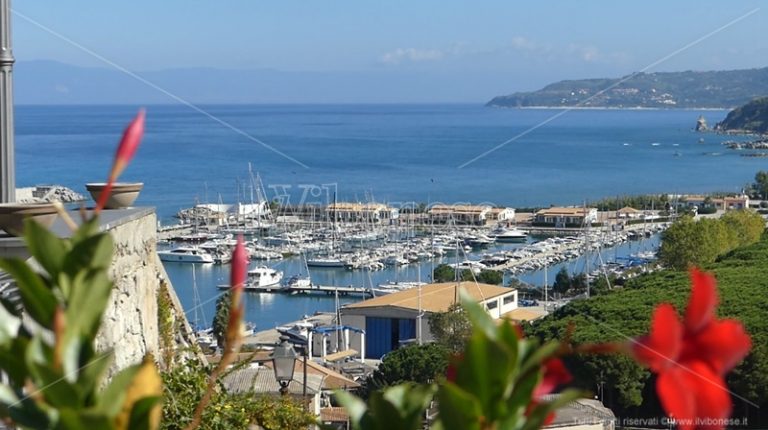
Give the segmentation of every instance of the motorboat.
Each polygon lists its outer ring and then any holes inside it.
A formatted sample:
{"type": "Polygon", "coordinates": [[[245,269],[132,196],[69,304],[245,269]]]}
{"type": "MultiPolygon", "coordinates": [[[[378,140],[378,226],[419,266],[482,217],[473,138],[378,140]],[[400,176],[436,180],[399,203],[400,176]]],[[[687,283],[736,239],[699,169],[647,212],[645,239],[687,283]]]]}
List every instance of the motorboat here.
{"type": "Polygon", "coordinates": [[[346,261],[340,258],[333,256],[320,256],[307,260],[307,266],[314,267],[318,267],[341,268],[345,267],[346,261]]]}
{"type": "Polygon", "coordinates": [[[260,266],[248,271],[248,277],[245,286],[245,290],[261,290],[270,291],[283,288],[280,284],[283,278],[283,272],[264,266],[260,266]]]}
{"type": "Polygon", "coordinates": [[[158,251],[157,253],[161,260],[162,261],[171,262],[194,263],[213,263],[214,259],[212,255],[200,248],[196,247],[178,247],[170,250],[158,251]]]}
{"type": "Polygon", "coordinates": [[[527,239],[528,235],[525,231],[520,230],[516,228],[510,229],[498,229],[491,232],[491,236],[495,238],[497,242],[522,242],[527,239]]]}

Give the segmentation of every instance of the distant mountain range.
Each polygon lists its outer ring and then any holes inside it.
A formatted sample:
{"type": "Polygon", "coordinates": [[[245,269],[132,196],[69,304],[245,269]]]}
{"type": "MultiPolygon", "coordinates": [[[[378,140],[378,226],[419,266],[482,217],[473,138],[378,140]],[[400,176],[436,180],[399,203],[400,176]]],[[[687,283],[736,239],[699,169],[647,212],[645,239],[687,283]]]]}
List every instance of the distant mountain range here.
{"type": "Polygon", "coordinates": [[[743,132],[768,134],[768,97],[763,97],[752,101],[731,111],[723,121],[717,124],[716,129],[724,131],[743,132]]]}
{"type": "Polygon", "coordinates": [[[486,105],[496,107],[564,107],[635,108],[734,108],[744,104],[757,97],[768,95],[768,66],[766,68],[743,70],[698,72],[694,71],[676,72],[641,73],[634,76],[612,79],[599,79],[567,80],[548,85],[540,90],[531,92],[520,92],[494,98],[486,105]]]}
{"type": "Polygon", "coordinates": [[[448,71],[426,72],[415,70],[397,70],[382,68],[353,71],[290,71],[271,69],[226,69],[214,67],[191,67],[144,71],[135,71],[137,76],[148,81],[143,82],[121,71],[106,66],[86,67],[45,60],[18,61],[14,68],[15,102],[19,104],[154,104],[179,103],[170,94],[192,103],[215,104],[281,103],[286,104],[313,103],[377,103],[466,102],[477,103],[495,93],[498,87],[495,83],[505,79],[504,72],[491,71],[484,79],[465,85],[456,85],[462,78],[461,74],[448,71]]]}

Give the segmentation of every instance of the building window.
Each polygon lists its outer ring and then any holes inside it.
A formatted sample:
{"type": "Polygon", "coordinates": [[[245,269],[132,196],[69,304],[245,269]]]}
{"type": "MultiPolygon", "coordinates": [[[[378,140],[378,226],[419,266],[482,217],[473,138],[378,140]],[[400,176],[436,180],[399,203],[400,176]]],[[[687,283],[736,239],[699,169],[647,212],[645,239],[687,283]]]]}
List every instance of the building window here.
{"type": "Polygon", "coordinates": [[[494,299],[494,301],[486,303],[486,308],[489,310],[496,309],[498,306],[498,301],[495,301],[494,299]]]}
{"type": "Polygon", "coordinates": [[[508,305],[515,302],[515,296],[516,295],[513,294],[503,297],[503,303],[504,305],[508,305]]]}

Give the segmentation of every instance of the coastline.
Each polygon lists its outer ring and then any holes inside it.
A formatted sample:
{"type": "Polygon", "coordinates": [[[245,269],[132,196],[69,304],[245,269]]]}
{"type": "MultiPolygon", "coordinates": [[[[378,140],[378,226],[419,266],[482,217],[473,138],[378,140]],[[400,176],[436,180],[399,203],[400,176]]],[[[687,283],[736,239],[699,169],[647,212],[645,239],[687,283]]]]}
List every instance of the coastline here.
{"type": "Polygon", "coordinates": [[[641,106],[629,107],[590,106],[504,106],[500,105],[486,104],[486,107],[501,109],[535,110],[588,110],[592,111],[609,110],[644,111],[644,110],[653,111],[703,111],[714,112],[729,111],[734,108],[714,108],[692,107],[688,108],[674,107],[669,108],[657,107],[645,107],[641,106]]]}

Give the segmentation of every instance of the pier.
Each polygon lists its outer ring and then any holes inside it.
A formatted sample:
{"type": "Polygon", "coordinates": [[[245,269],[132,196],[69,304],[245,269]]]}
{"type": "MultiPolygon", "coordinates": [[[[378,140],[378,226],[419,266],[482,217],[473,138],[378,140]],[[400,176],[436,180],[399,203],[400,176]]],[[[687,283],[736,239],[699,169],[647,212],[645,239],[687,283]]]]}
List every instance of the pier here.
{"type": "MultiPolygon", "coordinates": [[[[273,293],[279,293],[295,295],[297,294],[340,295],[338,296],[358,295],[368,297],[373,295],[370,289],[364,287],[346,286],[331,286],[321,285],[299,286],[287,286],[276,285],[265,287],[245,287],[244,292],[273,293]]],[[[218,287],[223,290],[231,287],[223,284],[218,287]]]]}

